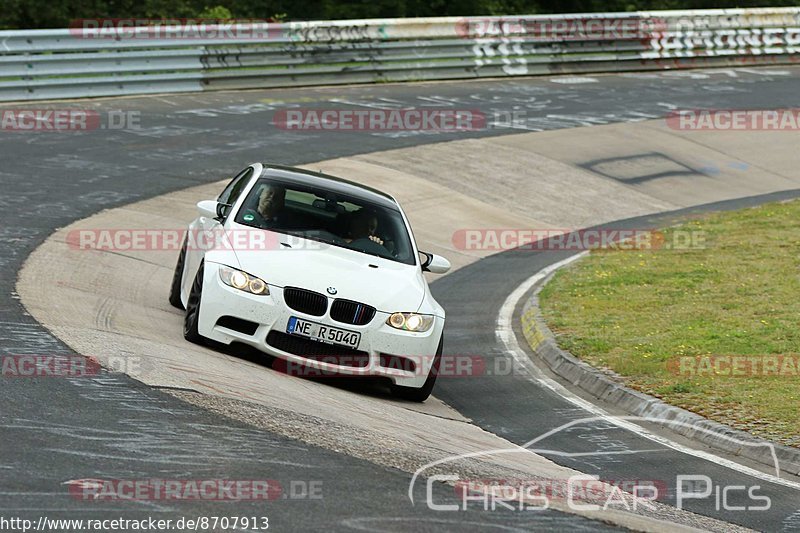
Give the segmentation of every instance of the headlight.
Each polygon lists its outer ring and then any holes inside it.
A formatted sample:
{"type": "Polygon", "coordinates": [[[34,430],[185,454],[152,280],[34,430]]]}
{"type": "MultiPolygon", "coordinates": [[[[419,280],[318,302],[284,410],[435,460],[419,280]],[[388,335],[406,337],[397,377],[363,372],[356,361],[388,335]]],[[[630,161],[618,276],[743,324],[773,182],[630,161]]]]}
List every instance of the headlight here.
{"type": "Polygon", "coordinates": [[[385,323],[396,329],[400,329],[415,332],[424,332],[429,330],[432,326],[434,322],[434,317],[429,315],[421,315],[414,313],[402,313],[398,312],[392,314],[385,323]]]}
{"type": "Polygon", "coordinates": [[[225,266],[221,266],[219,269],[220,280],[227,285],[240,290],[256,295],[270,295],[267,284],[261,279],[246,273],[242,271],[225,266]]]}

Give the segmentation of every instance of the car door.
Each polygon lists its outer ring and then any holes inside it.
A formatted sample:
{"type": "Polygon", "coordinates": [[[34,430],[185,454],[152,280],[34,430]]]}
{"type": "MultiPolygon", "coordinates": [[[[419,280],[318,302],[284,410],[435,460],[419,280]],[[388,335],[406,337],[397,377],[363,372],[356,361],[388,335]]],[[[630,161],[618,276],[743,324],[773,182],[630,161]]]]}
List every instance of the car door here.
{"type": "Polygon", "coordinates": [[[249,166],[236,175],[225,188],[217,199],[218,204],[226,206],[221,209],[222,217],[212,218],[201,216],[194,220],[189,226],[184,273],[182,281],[182,301],[186,302],[190,289],[200,265],[203,260],[211,238],[217,236],[223,232],[222,224],[236,202],[246,188],[254,174],[255,170],[253,166],[249,166]]]}

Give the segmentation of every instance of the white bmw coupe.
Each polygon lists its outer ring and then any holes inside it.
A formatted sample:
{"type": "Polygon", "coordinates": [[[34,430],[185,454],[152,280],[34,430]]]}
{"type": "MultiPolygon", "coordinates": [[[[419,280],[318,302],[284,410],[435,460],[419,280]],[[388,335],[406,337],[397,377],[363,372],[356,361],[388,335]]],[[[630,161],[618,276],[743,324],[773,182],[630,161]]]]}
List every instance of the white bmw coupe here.
{"type": "Polygon", "coordinates": [[[374,376],[387,378],[396,397],[422,402],[431,394],[440,364],[445,312],[432,296],[422,272],[445,273],[451,266],[446,259],[417,249],[406,215],[392,196],[357,183],[292,167],[252,164],[235,176],[217,199],[197,203],[200,216],[190,224],[174,274],[169,300],[172,305],[185,310],[184,338],[200,344],[207,339],[227,344],[239,341],[282,360],[286,365],[332,375],[374,376]]]}

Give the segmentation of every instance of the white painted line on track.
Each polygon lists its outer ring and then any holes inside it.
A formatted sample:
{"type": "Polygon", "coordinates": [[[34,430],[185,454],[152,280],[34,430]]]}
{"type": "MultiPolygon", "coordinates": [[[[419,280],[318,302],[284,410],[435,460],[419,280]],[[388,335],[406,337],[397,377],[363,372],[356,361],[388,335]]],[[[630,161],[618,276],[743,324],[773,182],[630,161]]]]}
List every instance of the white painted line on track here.
{"type": "Polygon", "coordinates": [[[553,83],[568,84],[575,84],[596,83],[600,80],[595,79],[597,78],[578,76],[573,76],[569,77],[565,77],[553,78],[548,81],[553,83]]]}

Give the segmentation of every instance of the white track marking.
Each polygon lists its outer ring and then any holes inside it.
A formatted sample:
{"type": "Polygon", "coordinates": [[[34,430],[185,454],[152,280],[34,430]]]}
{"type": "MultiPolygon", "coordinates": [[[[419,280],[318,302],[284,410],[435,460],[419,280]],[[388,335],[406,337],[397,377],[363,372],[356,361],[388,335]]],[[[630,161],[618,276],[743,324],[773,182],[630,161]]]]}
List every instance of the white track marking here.
{"type": "Polygon", "coordinates": [[[551,78],[549,81],[553,83],[568,84],[575,84],[596,83],[598,82],[597,78],[577,76],[572,77],[567,77],[551,78]]]}
{"type": "Polygon", "coordinates": [[[503,344],[507,353],[511,355],[517,363],[526,368],[530,373],[528,379],[552,391],[574,405],[608,422],[642,437],[685,454],[712,462],[740,473],[768,482],[800,490],[800,483],[768,474],[707,452],[693,449],[653,433],[638,425],[611,415],[605,410],[573,393],[556,381],[545,375],[533,362],[521,348],[512,327],[513,313],[522,297],[537,283],[556,270],[585,256],[589,252],[582,252],[544,268],[524,282],[507,297],[500,310],[496,328],[496,336],[503,344]]]}

